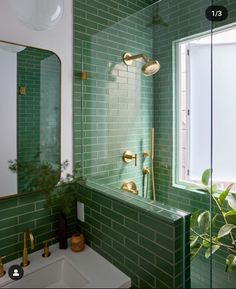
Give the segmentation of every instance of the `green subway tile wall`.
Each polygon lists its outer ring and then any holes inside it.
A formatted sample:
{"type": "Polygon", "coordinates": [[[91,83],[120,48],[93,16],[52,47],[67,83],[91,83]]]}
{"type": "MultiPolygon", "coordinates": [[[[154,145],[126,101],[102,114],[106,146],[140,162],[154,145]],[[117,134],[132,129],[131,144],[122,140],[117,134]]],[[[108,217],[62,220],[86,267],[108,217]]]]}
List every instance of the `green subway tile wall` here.
{"type": "MultiPolygon", "coordinates": [[[[141,69],[144,62],[136,61],[129,67],[123,63],[122,57],[125,52],[136,54],[143,53],[152,58],[153,41],[152,36],[152,27],[149,25],[152,13],[151,8],[122,20],[119,15],[128,16],[127,11],[135,11],[143,8],[142,2],[126,1],[106,1],[107,6],[105,10],[103,6],[97,6],[97,2],[86,1],[89,5],[93,6],[93,10],[87,10],[91,6],[83,5],[79,1],[75,1],[74,29],[75,81],[75,108],[74,112],[75,126],[75,161],[82,162],[84,173],[89,179],[95,180],[100,184],[105,184],[115,188],[120,189],[124,181],[134,180],[138,186],[139,194],[143,195],[145,190],[142,170],[144,166],[150,166],[149,159],[144,162],[142,151],[150,149],[150,129],[153,125],[153,79],[142,74],[141,69]],[[136,168],[133,162],[126,164],[122,161],[122,155],[127,149],[138,155],[138,164],[136,168]],[[78,76],[82,68],[89,73],[89,78],[82,83],[78,76]],[[82,142],[80,133],[82,120],[83,136],[82,142]],[[81,115],[81,96],[83,106],[82,119],[81,115]],[[81,25],[86,25],[85,30],[81,29],[81,25]],[[81,157],[81,146],[84,153],[81,157]]],[[[146,5],[152,2],[146,1],[146,5]]]]}
{"type": "MultiPolygon", "coordinates": [[[[17,141],[18,143],[17,148],[18,152],[17,158],[19,162],[30,161],[34,160],[34,162],[37,162],[39,157],[40,135],[40,61],[51,54],[51,53],[36,49],[27,48],[17,54],[17,71],[18,87],[22,86],[26,87],[26,95],[18,95],[17,102],[17,141]]],[[[24,192],[25,185],[21,180],[18,184],[18,188],[19,192],[24,192]]],[[[19,172],[20,180],[21,178],[21,172],[19,172]]]]}
{"type": "MultiPolygon", "coordinates": [[[[154,54],[158,55],[158,59],[161,64],[161,70],[157,79],[155,78],[154,90],[155,108],[154,118],[156,131],[155,139],[156,145],[155,158],[156,186],[157,196],[158,200],[171,206],[192,212],[198,209],[206,210],[210,208],[209,196],[173,187],[173,183],[172,174],[175,169],[172,165],[173,157],[173,133],[175,133],[173,125],[173,94],[172,75],[173,77],[172,65],[174,60],[172,53],[172,42],[176,40],[206,31],[211,31],[211,23],[205,18],[205,11],[207,7],[211,5],[211,1],[197,1],[181,0],[179,1],[170,0],[159,3],[159,13],[168,24],[168,27],[156,24],[154,36],[154,46],[155,50],[154,54]]],[[[235,287],[236,278],[234,273],[229,274],[224,272],[225,268],[225,260],[226,252],[220,252],[213,256],[213,288],[230,288],[235,287]]],[[[197,260],[192,263],[192,287],[198,288],[202,287],[207,289],[210,285],[210,261],[205,259],[202,255],[197,260]]],[[[222,5],[226,6],[229,12],[229,16],[224,22],[215,22],[212,26],[217,27],[229,24],[236,21],[236,2],[228,0],[213,1],[213,5],[222,5]]]]}
{"type": "MultiPolygon", "coordinates": [[[[18,94],[17,101],[17,159],[20,163],[25,162],[37,163],[39,161],[50,161],[59,164],[60,155],[59,157],[60,145],[59,141],[60,133],[60,127],[59,123],[60,115],[60,63],[55,55],[51,51],[28,47],[17,54],[17,71],[18,87],[26,86],[26,94],[22,95],[18,94]]],[[[27,181],[24,177],[24,173],[19,169],[18,186],[18,192],[25,192],[25,185],[27,185],[27,181]]]]}
{"type": "MultiPolygon", "coordinates": [[[[183,254],[183,221],[189,222],[189,216],[184,214],[185,218],[181,216],[175,210],[169,211],[164,205],[162,208],[151,204],[146,204],[142,207],[137,204],[137,199],[123,200],[123,196],[128,197],[124,194],[117,195],[116,193],[112,196],[109,191],[102,193],[89,188],[81,188],[79,196],[79,200],[85,204],[85,223],[79,222],[79,226],[86,236],[89,245],[130,277],[132,281],[133,288],[181,288],[185,285],[188,289],[190,285],[190,279],[188,251],[189,243],[186,246],[186,252],[183,254]],[[183,271],[184,261],[187,269],[183,271]],[[186,254],[186,260],[184,259],[186,254]]],[[[186,232],[188,238],[190,232],[186,232]]]]}
{"type": "MultiPolygon", "coordinates": [[[[122,62],[122,56],[124,52],[137,53],[144,53],[152,57],[153,42],[151,22],[152,18],[152,8],[141,12],[122,20],[119,15],[128,16],[125,12],[127,7],[132,6],[131,1],[107,1],[100,7],[101,1],[86,1],[85,6],[79,1],[74,1],[74,140],[75,162],[81,163],[85,174],[95,185],[108,193],[106,198],[102,197],[103,193],[86,188],[81,194],[81,200],[86,206],[85,224],[80,224],[91,246],[132,278],[134,287],[160,288],[165,287],[183,287],[183,281],[190,285],[189,243],[186,244],[185,253],[182,249],[183,243],[183,224],[173,231],[173,227],[166,224],[167,220],[159,221],[160,216],[155,215],[150,219],[147,215],[153,210],[153,206],[131,198],[126,195],[122,195],[123,202],[119,200],[119,193],[114,192],[112,201],[112,188],[120,188],[122,181],[132,178],[138,183],[141,194],[143,190],[143,184],[141,179],[143,163],[142,152],[150,149],[150,129],[153,125],[153,79],[141,75],[141,62],[134,62],[132,67],[126,67],[122,62]],[[124,166],[121,159],[123,151],[130,149],[139,154],[138,168],[134,168],[134,163],[124,166]],[[89,79],[81,82],[80,74],[82,70],[88,71],[89,79]],[[158,231],[165,230],[172,229],[171,238],[168,232],[158,235],[158,231]],[[183,258],[186,254],[186,270],[183,270],[183,258]],[[169,251],[163,250],[162,245],[168,246],[169,251]],[[110,186],[104,190],[103,184],[110,186]]],[[[164,209],[162,215],[168,214],[164,209]]],[[[186,232],[187,240],[190,232],[186,232]]]]}
{"type": "MultiPolygon", "coordinates": [[[[48,209],[44,208],[44,198],[42,194],[29,194],[0,200],[0,256],[6,256],[6,262],[22,256],[23,246],[22,236],[24,230],[29,229],[32,231],[35,237],[36,245],[35,251],[43,248],[42,241],[46,240],[57,235],[58,212],[56,212],[54,208],[48,209]]],[[[76,216],[75,209],[69,216],[68,221],[69,235],[76,230],[76,216]]]]}

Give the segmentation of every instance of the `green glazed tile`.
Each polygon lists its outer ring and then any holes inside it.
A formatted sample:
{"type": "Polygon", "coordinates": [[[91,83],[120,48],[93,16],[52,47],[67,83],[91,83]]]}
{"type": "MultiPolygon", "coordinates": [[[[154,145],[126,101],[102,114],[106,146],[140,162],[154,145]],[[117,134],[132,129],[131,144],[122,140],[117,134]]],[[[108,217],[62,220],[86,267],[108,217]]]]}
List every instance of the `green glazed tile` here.
{"type": "Polygon", "coordinates": [[[131,250],[140,256],[141,256],[147,260],[153,263],[154,263],[155,257],[153,253],[148,251],[145,247],[142,247],[138,245],[138,244],[134,242],[129,240],[125,240],[125,245],[131,250]]]}
{"type": "Polygon", "coordinates": [[[119,202],[115,202],[114,201],[113,206],[114,211],[116,211],[122,215],[126,217],[128,217],[135,220],[138,220],[138,213],[134,210],[126,206],[124,206],[118,203],[119,202]]]}
{"type": "Polygon", "coordinates": [[[114,240],[113,241],[113,248],[124,255],[127,258],[136,263],[138,263],[138,258],[139,260],[137,252],[133,252],[127,247],[119,243],[114,240]]]}
{"type": "Polygon", "coordinates": [[[92,211],[92,217],[98,221],[102,224],[104,224],[108,226],[111,226],[111,219],[108,218],[103,215],[100,214],[94,211],[92,211]]]}
{"type": "Polygon", "coordinates": [[[119,263],[123,264],[125,259],[125,256],[121,254],[113,248],[106,244],[107,243],[102,243],[102,248],[105,252],[109,253],[112,257],[112,258],[116,259],[119,263]]]}
{"type": "Polygon", "coordinates": [[[173,253],[173,252],[165,250],[157,243],[152,242],[145,238],[144,239],[141,235],[140,240],[140,245],[145,248],[152,252],[157,256],[159,256],[164,259],[170,263],[173,263],[174,258],[173,253]]]}
{"type": "Polygon", "coordinates": [[[129,219],[125,219],[125,225],[132,230],[135,231],[149,239],[154,240],[154,231],[153,231],[150,229],[144,226],[129,219]]]}
{"type": "Polygon", "coordinates": [[[115,212],[109,209],[105,208],[102,207],[101,212],[104,215],[110,218],[110,219],[115,221],[119,223],[120,224],[124,224],[124,217],[122,215],[118,214],[115,212]]]}
{"type": "Polygon", "coordinates": [[[160,280],[166,284],[171,288],[173,286],[173,282],[174,278],[170,275],[166,274],[165,271],[160,270],[159,268],[155,266],[141,258],[140,261],[140,266],[146,270],[148,272],[154,275],[154,276],[158,276],[159,280],[160,280]]]}
{"type": "Polygon", "coordinates": [[[135,232],[130,230],[124,226],[121,225],[115,222],[112,222],[112,228],[116,231],[120,233],[122,235],[132,240],[137,242],[138,240],[138,234],[135,232]]]}
{"type": "Polygon", "coordinates": [[[148,283],[154,288],[155,284],[155,280],[154,276],[150,274],[150,273],[146,271],[142,268],[140,267],[136,264],[127,259],[125,260],[125,264],[129,270],[136,274],[137,274],[144,280],[148,283]]]}
{"type": "Polygon", "coordinates": [[[102,225],[102,231],[113,239],[122,244],[124,244],[124,236],[115,230],[114,230],[109,227],[102,225]]]}

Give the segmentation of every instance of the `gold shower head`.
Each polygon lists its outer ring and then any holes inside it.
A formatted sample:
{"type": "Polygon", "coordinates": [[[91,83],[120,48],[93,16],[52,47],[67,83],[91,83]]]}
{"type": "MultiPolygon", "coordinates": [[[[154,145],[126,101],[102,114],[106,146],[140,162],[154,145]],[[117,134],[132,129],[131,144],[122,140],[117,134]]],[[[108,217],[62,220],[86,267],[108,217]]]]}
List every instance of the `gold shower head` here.
{"type": "Polygon", "coordinates": [[[149,76],[153,75],[159,71],[160,69],[160,65],[158,61],[156,60],[150,59],[145,55],[144,54],[132,55],[129,53],[124,53],[123,56],[123,61],[127,66],[132,65],[133,61],[134,60],[142,58],[145,62],[145,63],[142,68],[142,73],[143,71],[144,75],[149,76]]]}

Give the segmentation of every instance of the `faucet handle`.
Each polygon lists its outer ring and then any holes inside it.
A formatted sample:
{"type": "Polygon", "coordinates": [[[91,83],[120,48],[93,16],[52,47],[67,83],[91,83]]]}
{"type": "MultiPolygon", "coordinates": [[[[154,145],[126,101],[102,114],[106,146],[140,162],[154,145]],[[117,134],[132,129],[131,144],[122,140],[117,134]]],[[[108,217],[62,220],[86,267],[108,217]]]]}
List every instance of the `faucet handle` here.
{"type": "Polygon", "coordinates": [[[48,242],[52,241],[56,238],[54,237],[52,238],[51,238],[42,242],[44,245],[44,253],[41,255],[45,258],[46,258],[50,256],[51,254],[49,250],[48,242]]]}
{"type": "Polygon", "coordinates": [[[126,150],[123,154],[123,158],[122,156],[124,162],[128,163],[134,160],[135,160],[135,166],[137,166],[137,154],[133,154],[132,151],[127,150],[127,152],[126,150]]]}
{"type": "Polygon", "coordinates": [[[145,158],[151,156],[151,153],[150,153],[146,151],[143,152],[143,157],[145,158]]]}
{"type": "Polygon", "coordinates": [[[6,273],[4,270],[3,261],[4,258],[5,260],[6,256],[0,256],[0,278],[4,276],[6,273]]]}

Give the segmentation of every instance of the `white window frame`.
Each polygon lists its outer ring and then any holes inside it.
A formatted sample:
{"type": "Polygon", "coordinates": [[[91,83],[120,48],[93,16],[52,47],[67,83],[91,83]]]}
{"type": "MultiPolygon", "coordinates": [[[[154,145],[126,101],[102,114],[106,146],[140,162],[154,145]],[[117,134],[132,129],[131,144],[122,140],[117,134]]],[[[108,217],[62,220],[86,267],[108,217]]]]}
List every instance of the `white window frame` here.
{"type": "MultiPolygon", "coordinates": [[[[181,63],[180,65],[181,59],[181,54],[180,47],[181,49],[181,44],[189,42],[196,39],[196,40],[208,35],[209,37],[212,33],[210,30],[203,33],[192,35],[191,37],[187,37],[173,42],[173,94],[174,95],[173,100],[173,145],[173,168],[172,174],[173,186],[176,187],[186,189],[186,187],[192,184],[196,184],[196,183],[185,180],[182,179],[181,172],[181,167],[182,163],[180,159],[180,153],[181,139],[182,133],[180,133],[181,123],[182,118],[181,115],[181,63]]],[[[231,24],[223,26],[214,30],[213,33],[218,32],[223,32],[232,28],[236,29],[236,23],[231,24]]],[[[186,107],[189,112],[189,97],[186,97],[186,102],[187,100],[186,107]]],[[[186,125],[189,130],[190,124],[189,117],[187,117],[186,125]]],[[[187,74],[187,86],[189,85],[189,74],[187,74]]],[[[190,145],[189,140],[189,136],[187,139],[187,147],[191,146],[190,145]]],[[[189,163],[189,154],[188,152],[186,163],[190,164],[189,163]]],[[[189,87],[187,87],[186,91],[188,91],[189,87]]],[[[232,189],[235,191],[236,187],[232,189]]],[[[190,60],[188,57],[186,59],[190,60]]]]}

